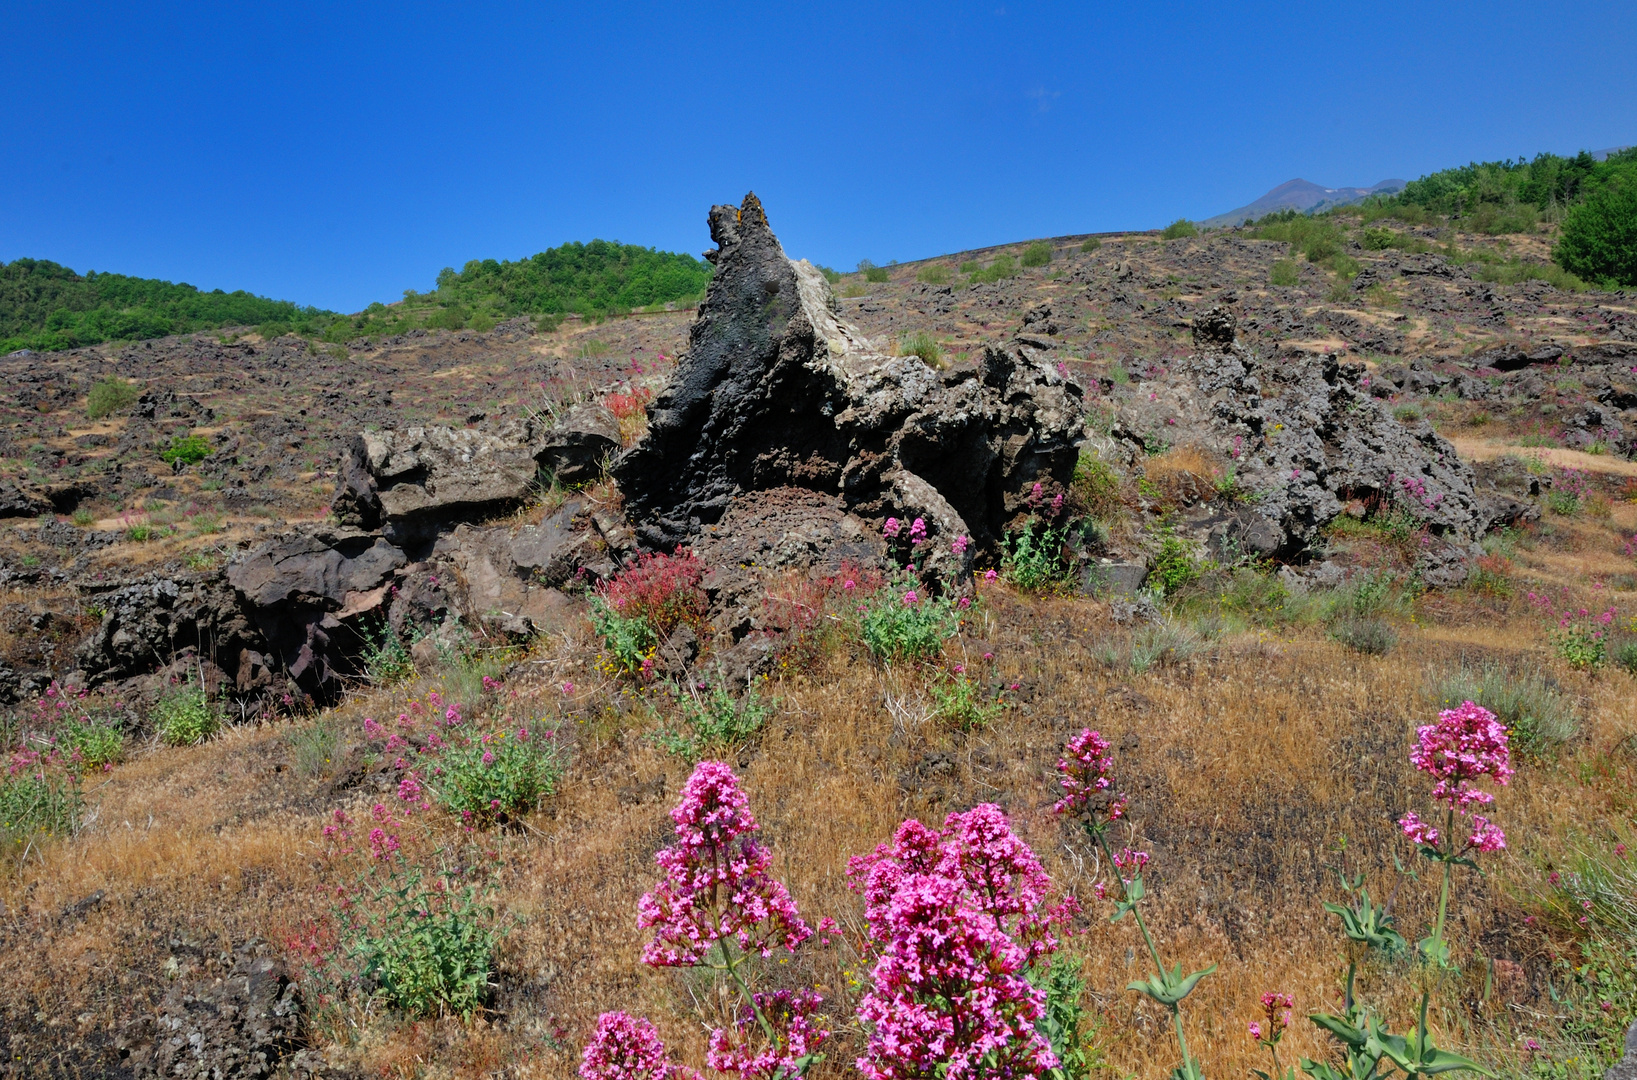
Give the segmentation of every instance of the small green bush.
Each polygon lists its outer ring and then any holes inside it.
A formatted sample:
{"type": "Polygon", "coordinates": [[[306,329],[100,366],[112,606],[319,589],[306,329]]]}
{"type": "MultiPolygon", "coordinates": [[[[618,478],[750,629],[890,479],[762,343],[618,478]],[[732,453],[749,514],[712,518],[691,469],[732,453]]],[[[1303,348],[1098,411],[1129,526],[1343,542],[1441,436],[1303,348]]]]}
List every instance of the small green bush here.
{"type": "Polygon", "coordinates": [[[1637,639],[1628,639],[1618,642],[1612,647],[1611,652],[1612,659],[1615,665],[1633,675],[1637,675],[1637,639]]]}
{"type": "Polygon", "coordinates": [[[1101,239],[1095,236],[1092,236],[1083,241],[1079,249],[1083,253],[1089,253],[1100,249],[1102,245],[1101,239]]]}
{"type": "Polygon", "coordinates": [[[535,731],[494,731],[458,744],[452,743],[439,754],[429,784],[442,808],[468,819],[488,823],[535,808],[541,800],[554,793],[563,770],[561,756],[554,741],[535,731]]]}
{"type": "Polygon", "coordinates": [[[756,735],[775,712],[778,701],[762,699],[754,685],[747,687],[743,695],[735,697],[724,684],[706,685],[703,690],[693,687],[678,696],[679,715],[683,730],[662,730],[657,737],[660,744],[673,753],[694,761],[744,743],[756,735]]]}
{"type": "Polygon", "coordinates": [[[873,283],[884,283],[890,281],[890,273],[886,268],[878,266],[866,259],[859,262],[858,269],[863,275],[866,281],[873,283]]]}
{"type": "Polygon", "coordinates": [[[196,684],[190,684],[177,689],[161,699],[154,707],[152,720],[163,741],[174,746],[197,745],[209,740],[222,726],[222,717],[214,703],[210,702],[203,687],[196,684]]]}
{"type": "Polygon", "coordinates": [[[137,385],[117,376],[109,375],[94,384],[88,395],[87,414],[90,419],[97,420],[130,408],[138,398],[140,391],[137,385]]]}
{"type": "Polygon", "coordinates": [[[83,798],[77,774],[57,768],[44,767],[36,769],[24,769],[14,773],[0,770],[0,853],[9,853],[21,849],[26,850],[29,843],[49,836],[70,834],[77,828],[83,808],[83,798]]]}
{"type": "Polygon", "coordinates": [[[445,879],[428,885],[420,868],[402,866],[393,858],[388,872],[368,885],[364,897],[347,908],[343,915],[347,929],[346,953],[360,964],[363,976],[387,1004],[411,1016],[431,1016],[446,1011],[469,1019],[488,998],[494,948],[500,936],[493,926],[493,910],[479,903],[475,887],[458,888],[445,879]]]}
{"type": "Polygon", "coordinates": [[[72,514],[70,519],[72,523],[78,527],[85,528],[89,527],[94,524],[97,520],[94,513],[87,509],[83,508],[77,508],[72,514]]]}
{"type": "Polygon", "coordinates": [[[997,257],[987,268],[971,272],[971,283],[994,283],[1015,276],[1019,271],[1016,263],[1011,256],[1003,254],[997,257]]]}
{"type": "Polygon", "coordinates": [[[189,466],[197,464],[211,453],[209,442],[202,436],[191,434],[173,436],[168,447],[161,451],[160,456],[165,463],[173,465],[179,462],[189,466]]]}
{"type": "Polygon", "coordinates": [[[1177,536],[1166,536],[1147,574],[1146,583],[1164,595],[1171,595],[1198,578],[1200,571],[1192,545],[1177,536]]]}
{"type": "Polygon", "coordinates": [[[917,331],[906,335],[899,340],[898,349],[900,356],[917,356],[930,367],[937,368],[941,366],[943,358],[943,348],[933,335],[924,331],[917,331]]]}
{"type": "Polygon", "coordinates": [[[1365,250],[1381,251],[1393,247],[1396,236],[1393,230],[1383,227],[1366,227],[1361,231],[1360,241],[1365,250]]]}
{"type": "Polygon", "coordinates": [[[1162,622],[1151,624],[1139,630],[1122,643],[1118,642],[1103,647],[1097,655],[1104,664],[1117,670],[1124,669],[1136,674],[1142,674],[1157,666],[1182,660],[1198,651],[1200,644],[1198,637],[1188,628],[1168,618],[1162,622]]]}
{"type": "Polygon", "coordinates": [[[1086,447],[1080,454],[1070,484],[1070,490],[1090,514],[1099,517],[1108,517],[1120,506],[1120,480],[1113,467],[1099,457],[1095,450],[1086,447]]]}
{"type": "Polygon", "coordinates": [[[1508,729],[1514,751],[1528,757],[1543,758],[1551,751],[1575,738],[1579,730],[1579,721],[1572,698],[1560,690],[1556,683],[1536,673],[1509,668],[1493,663],[1473,665],[1463,661],[1457,668],[1439,673],[1428,685],[1425,696],[1440,710],[1456,708],[1466,701],[1472,701],[1493,712],[1508,729]]]}
{"type": "Polygon", "coordinates": [[[1062,554],[1066,537],[1064,528],[1052,528],[1031,518],[1027,523],[1003,538],[1004,552],[1001,563],[1001,576],[1011,585],[1029,592],[1064,591],[1072,587],[1075,582],[1073,567],[1065,561],[1062,554]]]}
{"type": "Polygon", "coordinates": [[[1271,285],[1285,287],[1297,285],[1299,281],[1299,269],[1295,261],[1290,259],[1279,259],[1274,262],[1270,270],[1269,279],[1271,285]]]}
{"type": "Polygon", "coordinates": [[[872,656],[881,661],[922,660],[934,658],[942,651],[944,641],[956,633],[960,624],[954,601],[947,597],[929,597],[913,578],[900,575],[892,579],[867,600],[860,622],[861,637],[872,656]]]}
{"type": "Polygon", "coordinates": [[[1051,243],[1043,241],[1036,241],[1027,246],[1020,259],[1021,265],[1028,268],[1039,267],[1047,265],[1052,261],[1053,251],[1051,243]]]}
{"type": "Polygon", "coordinates": [[[1330,637],[1354,651],[1372,655],[1383,656],[1388,654],[1397,643],[1397,635],[1392,625],[1383,619],[1366,617],[1349,617],[1338,619],[1330,628],[1330,637]]]}
{"type": "Polygon", "coordinates": [[[1401,422],[1408,423],[1418,422],[1424,417],[1420,408],[1413,404],[1406,403],[1396,406],[1393,410],[1393,416],[1401,422]]]}
{"type": "Polygon", "coordinates": [[[1554,258],[1557,263],[1582,279],[1611,282],[1621,286],[1637,286],[1637,169],[1628,169],[1589,193],[1582,202],[1570,208],[1565,216],[1559,241],[1554,251],[1554,258]]]}
{"type": "Polygon", "coordinates": [[[980,262],[974,260],[970,260],[959,264],[959,271],[964,274],[975,274],[982,270],[982,266],[980,262]]]}
{"type": "Polygon", "coordinates": [[[329,775],[333,770],[339,749],[339,737],[335,725],[325,718],[314,723],[297,728],[288,735],[287,740],[294,753],[296,769],[302,776],[317,777],[329,775]]]}
{"type": "Polygon", "coordinates": [[[383,619],[376,627],[364,629],[365,644],[361,657],[365,672],[372,683],[388,686],[414,677],[417,672],[408,646],[383,619]]]}
{"type": "Polygon", "coordinates": [[[932,263],[920,269],[917,273],[917,280],[924,283],[934,285],[942,285],[949,284],[952,279],[950,268],[945,264],[939,263],[932,263]]]}
{"type": "Polygon", "coordinates": [[[939,672],[929,686],[934,703],[934,718],[962,731],[975,731],[986,727],[1004,711],[1005,705],[998,691],[988,690],[982,683],[963,671],[939,672]]]}
{"type": "Polygon", "coordinates": [[[125,741],[124,734],[118,722],[106,718],[85,716],[65,724],[60,742],[84,769],[102,769],[122,761],[125,741]]]}
{"type": "Polygon", "coordinates": [[[1179,218],[1167,226],[1161,233],[1161,237],[1168,241],[1183,238],[1194,237],[1198,236],[1198,230],[1194,223],[1184,218],[1179,218]]]}
{"type": "Polygon", "coordinates": [[[634,674],[642,672],[653,656],[659,643],[655,631],[643,616],[629,617],[623,616],[601,597],[592,597],[589,612],[594,631],[602,642],[604,653],[604,666],[613,673],[634,674]]]}
{"type": "Polygon", "coordinates": [[[816,268],[823,276],[827,282],[833,285],[840,281],[843,276],[841,273],[827,266],[819,265],[816,268]]]}

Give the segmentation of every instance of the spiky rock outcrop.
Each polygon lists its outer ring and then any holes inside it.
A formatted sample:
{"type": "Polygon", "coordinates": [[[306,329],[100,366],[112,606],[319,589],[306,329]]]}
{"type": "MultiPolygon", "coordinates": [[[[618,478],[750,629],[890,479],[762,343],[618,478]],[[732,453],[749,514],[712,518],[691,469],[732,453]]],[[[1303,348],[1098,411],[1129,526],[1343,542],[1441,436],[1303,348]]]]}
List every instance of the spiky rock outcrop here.
{"type": "Polygon", "coordinates": [[[954,536],[969,535],[978,549],[997,543],[1009,523],[1024,509],[1037,482],[1048,499],[1070,480],[1084,426],[1079,389],[1024,353],[987,348],[979,360],[938,372],[918,358],[884,355],[843,317],[823,275],[807,261],[790,261],[774,236],[758,198],[750,193],[740,207],[715,206],[709,216],[716,273],[671,383],[650,408],[649,434],[614,466],[630,515],[646,545],[664,548],[683,542],[720,520],[731,504],[752,493],[792,487],[833,494],[850,514],[877,521],[888,516],[923,517],[937,542],[936,571],[969,568],[971,549],[957,559],[948,549],[954,536]]]}

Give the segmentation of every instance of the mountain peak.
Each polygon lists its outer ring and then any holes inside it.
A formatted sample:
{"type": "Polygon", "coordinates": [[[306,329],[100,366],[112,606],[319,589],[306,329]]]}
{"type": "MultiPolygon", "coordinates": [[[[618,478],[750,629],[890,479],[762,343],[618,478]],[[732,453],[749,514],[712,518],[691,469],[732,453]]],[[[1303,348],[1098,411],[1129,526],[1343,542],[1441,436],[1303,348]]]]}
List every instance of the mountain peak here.
{"type": "Polygon", "coordinates": [[[1383,180],[1370,187],[1325,187],[1297,177],[1278,185],[1247,205],[1199,222],[1202,226],[1217,227],[1239,224],[1286,208],[1307,212],[1358,202],[1371,195],[1392,193],[1402,189],[1406,182],[1396,179],[1383,180]]]}

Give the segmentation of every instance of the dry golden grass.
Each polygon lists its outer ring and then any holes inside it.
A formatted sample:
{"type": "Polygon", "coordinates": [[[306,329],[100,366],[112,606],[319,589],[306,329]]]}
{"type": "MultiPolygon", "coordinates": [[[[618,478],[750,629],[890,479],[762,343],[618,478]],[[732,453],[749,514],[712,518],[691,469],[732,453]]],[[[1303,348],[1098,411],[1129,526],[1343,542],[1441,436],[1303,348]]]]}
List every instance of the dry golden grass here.
{"type": "MultiPolygon", "coordinates": [[[[1526,766],[1500,796],[1497,815],[1512,843],[1483,876],[1461,873],[1450,933],[1467,975],[1443,994],[1437,1025],[1449,1043],[1509,1054],[1508,1026],[1541,1002],[1550,942],[1520,920],[1539,867],[1571,837],[1632,814],[1637,767],[1626,747],[1637,728],[1637,696],[1626,674],[1572,674],[1547,658],[1538,621],[1453,596],[1425,606],[1393,656],[1354,655],[1314,635],[1247,634],[1179,665],[1132,677],[1094,662],[1095,647],[1112,632],[1097,602],[1028,599],[994,588],[962,647],[995,653],[1003,673],[1022,684],[1018,704],[989,729],[964,736],[917,719],[926,684],[913,672],[884,670],[842,649],[770,687],[782,708],[758,744],[735,758],[781,872],[808,918],[836,916],[852,942],[766,975],[824,985],[837,1035],[818,1077],[849,1076],[861,1034],[846,1022],[868,963],[856,953],[861,904],[845,885],[846,858],[882,843],[905,816],[933,820],[985,800],[1001,804],[1062,887],[1087,897],[1071,948],[1082,956],[1112,1076],[1164,1077],[1176,1058],[1163,1013],[1123,987],[1148,972],[1134,926],[1110,925],[1089,892],[1096,861],[1082,839],[1050,814],[1057,750],[1081,725],[1097,726],[1113,740],[1119,781],[1133,797],[1123,842],[1152,851],[1150,918],[1167,961],[1220,967],[1185,1004],[1190,1044],[1216,1077],[1264,1066],[1244,1028],[1265,989],[1294,993],[1299,1012],[1334,1005],[1343,966],[1340,936],[1319,901],[1339,899],[1333,867],[1367,873],[1376,896],[1389,896],[1408,937],[1426,933],[1436,883],[1396,876],[1393,857],[1411,858],[1393,823],[1404,810],[1424,805],[1426,786],[1406,762],[1412,729],[1432,714],[1423,692],[1429,673],[1467,654],[1504,655],[1549,670],[1581,699],[1584,733],[1555,763],[1526,766]],[[1489,958],[1522,964],[1527,980],[1483,995],[1489,958]]],[[[233,731],[203,748],[144,753],[94,786],[95,821],[1,882],[0,1016],[40,1015],[67,1047],[96,1038],[163,992],[162,964],[178,950],[209,959],[254,934],[275,939],[325,907],[319,827],[337,805],[361,811],[377,794],[296,776],[285,727],[233,731]],[[81,919],[63,912],[99,890],[105,898],[81,919]]],[[[595,1014],[615,1007],[649,1015],[685,1060],[703,1065],[703,1024],[717,1014],[703,981],[642,966],[634,903],[657,879],[651,855],[670,838],[668,811],[689,769],[643,738],[649,714],[622,706],[613,686],[593,690],[584,638],[542,645],[511,679],[516,715],[549,716],[566,707],[560,680],[583,682],[567,705],[576,762],[560,794],[518,830],[485,836],[505,865],[496,902],[517,924],[502,946],[495,1014],[476,1023],[399,1021],[377,1009],[353,1009],[328,1033],[368,1075],[570,1077],[595,1014]],[[663,797],[629,792],[663,776],[663,797]]],[[[364,693],[328,718],[353,733],[366,713],[390,715],[425,684],[364,693]]],[[[1368,971],[1363,984],[1402,1028],[1412,992],[1402,972],[1368,971]]],[[[1326,1052],[1312,1025],[1296,1024],[1284,1060],[1326,1052]]],[[[457,823],[436,821],[433,839],[459,840],[457,823]]]]}

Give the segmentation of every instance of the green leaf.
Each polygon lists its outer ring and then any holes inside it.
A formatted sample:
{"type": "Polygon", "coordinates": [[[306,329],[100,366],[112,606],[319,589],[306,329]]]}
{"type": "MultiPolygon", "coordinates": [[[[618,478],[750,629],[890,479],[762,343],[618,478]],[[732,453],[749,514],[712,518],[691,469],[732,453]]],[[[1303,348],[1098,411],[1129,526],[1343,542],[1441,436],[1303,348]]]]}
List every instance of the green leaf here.
{"type": "Polygon", "coordinates": [[[1129,983],[1127,989],[1138,991],[1161,1003],[1174,1008],[1192,991],[1201,979],[1215,971],[1218,965],[1213,964],[1208,968],[1182,976],[1180,962],[1172,971],[1164,971],[1143,981],[1129,983]]]}

